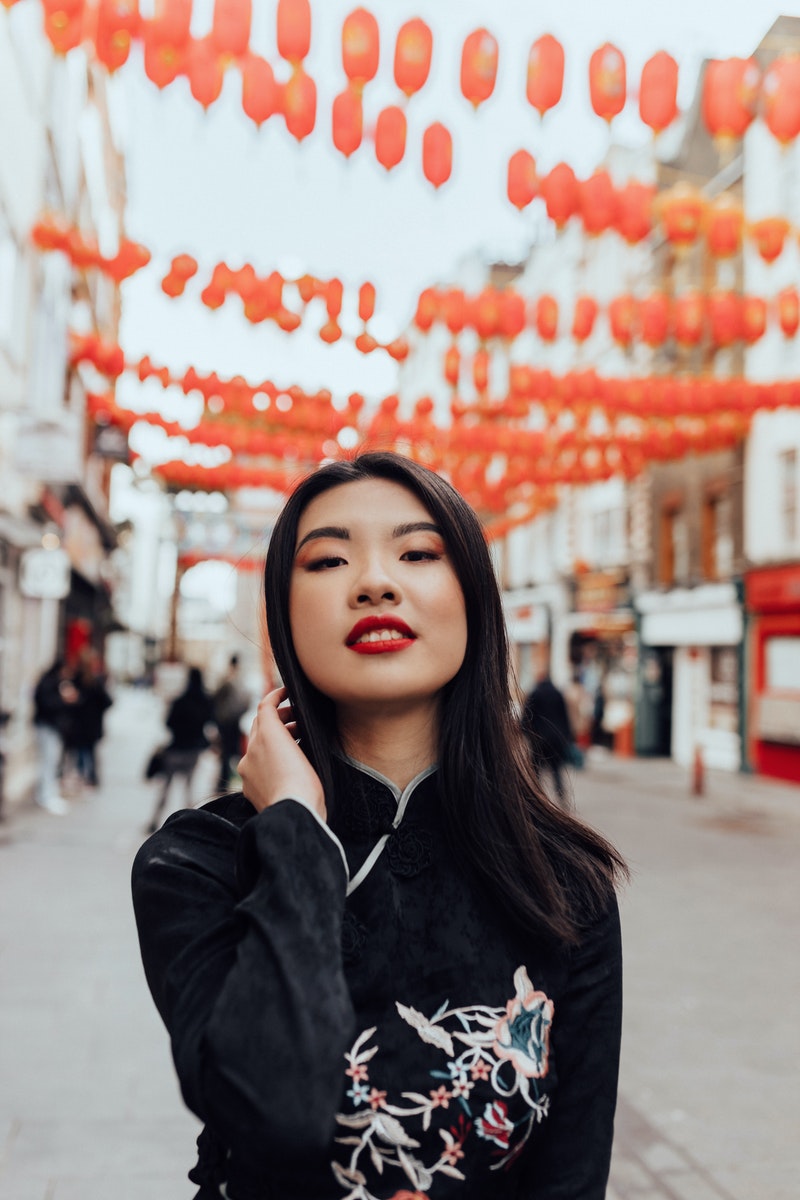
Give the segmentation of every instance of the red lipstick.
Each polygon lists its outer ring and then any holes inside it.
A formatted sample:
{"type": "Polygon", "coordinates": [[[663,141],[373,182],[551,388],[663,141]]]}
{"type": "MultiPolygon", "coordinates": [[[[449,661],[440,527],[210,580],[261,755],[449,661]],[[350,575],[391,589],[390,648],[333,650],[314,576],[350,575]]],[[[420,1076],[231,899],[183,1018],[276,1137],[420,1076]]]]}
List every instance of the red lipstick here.
{"type": "Polygon", "coordinates": [[[351,630],[346,639],[346,645],[359,654],[378,654],[402,650],[413,644],[416,636],[406,623],[392,615],[372,615],[359,620],[351,630]],[[400,637],[362,641],[357,640],[367,634],[385,630],[393,631],[401,635],[400,637]]]}

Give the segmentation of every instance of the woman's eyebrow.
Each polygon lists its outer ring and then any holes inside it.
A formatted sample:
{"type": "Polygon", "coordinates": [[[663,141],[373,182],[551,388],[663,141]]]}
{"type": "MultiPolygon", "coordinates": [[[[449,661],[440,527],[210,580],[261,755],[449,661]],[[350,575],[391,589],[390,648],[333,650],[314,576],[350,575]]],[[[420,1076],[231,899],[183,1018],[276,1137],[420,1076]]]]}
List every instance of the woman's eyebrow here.
{"type": "Polygon", "coordinates": [[[436,534],[442,536],[441,530],[435,523],[424,521],[408,523],[394,527],[392,534],[393,538],[399,538],[411,533],[423,531],[428,531],[436,534]]]}
{"type": "Polygon", "coordinates": [[[313,539],[326,538],[331,538],[343,540],[350,540],[350,531],[344,527],[336,527],[330,526],[313,529],[304,536],[297,546],[295,553],[299,551],[305,543],[313,539]]]}

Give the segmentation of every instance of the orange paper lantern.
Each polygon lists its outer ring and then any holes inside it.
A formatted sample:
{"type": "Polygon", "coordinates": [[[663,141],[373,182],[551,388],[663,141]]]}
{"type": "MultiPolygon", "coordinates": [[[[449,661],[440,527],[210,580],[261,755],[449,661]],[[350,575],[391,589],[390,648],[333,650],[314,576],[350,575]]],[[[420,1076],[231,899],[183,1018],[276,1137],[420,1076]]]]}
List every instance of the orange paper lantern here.
{"type": "Polygon", "coordinates": [[[483,28],[471,32],[465,40],[462,52],[460,82],[462,94],[476,108],[491,96],[496,80],[499,53],[497,41],[489,31],[483,28]]]}
{"type": "Polygon", "coordinates": [[[527,68],[526,93],[528,101],[542,116],[559,102],[562,96],[564,75],[564,51],[562,45],[551,34],[545,34],[533,43],[529,52],[527,68]]]}
{"type": "Polygon", "coordinates": [[[259,127],[267,120],[281,109],[281,91],[276,82],[272,66],[264,59],[255,53],[247,53],[241,61],[242,89],[242,108],[246,115],[259,127]]]}
{"type": "Polygon", "coordinates": [[[85,0],[41,0],[44,11],[44,31],[56,53],[64,56],[82,42],[85,0]]]}
{"type": "Polygon", "coordinates": [[[345,73],[350,81],[360,87],[372,80],[377,72],[379,61],[379,28],[375,17],[363,8],[358,8],[347,16],[342,26],[342,60],[345,73]]]}
{"type": "Polygon", "coordinates": [[[680,182],[661,194],[657,203],[658,213],[666,239],[679,250],[687,248],[697,240],[703,221],[706,209],[706,201],[698,189],[687,183],[680,182]]]}
{"type": "Polygon", "coordinates": [[[538,181],[535,158],[526,150],[519,150],[512,155],[508,163],[507,186],[507,195],[512,204],[520,211],[529,204],[537,194],[538,188],[538,181]]]}
{"type": "Polygon", "coordinates": [[[361,144],[363,136],[363,109],[360,89],[351,84],[335,97],[332,107],[332,136],[335,148],[347,158],[358,149],[361,144]]]}
{"type": "Polygon", "coordinates": [[[586,295],[577,296],[575,304],[571,334],[574,339],[580,343],[587,341],[593,332],[598,312],[598,304],[594,298],[586,295]]]}
{"type": "Polygon", "coordinates": [[[426,129],[423,138],[422,153],[423,173],[428,181],[437,189],[449,180],[452,170],[452,138],[447,128],[439,122],[435,122],[426,129]]]}
{"type": "Polygon", "coordinates": [[[534,307],[534,317],[537,333],[544,342],[552,342],[557,338],[559,311],[558,302],[553,296],[545,294],[538,298],[534,307]]]}
{"type": "Polygon", "coordinates": [[[589,69],[590,93],[592,107],[596,114],[610,123],[624,106],[626,98],[626,68],[624,56],[618,48],[610,43],[606,43],[591,54],[589,69]]]}
{"type": "Polygon", "coordinates": [[[584,228],[589,236],[596,236],[608,230],[615,222],[617,210],[617,194],[610,175],[606,170],[601,169],[596,171],[586,180],[579,184],[580,210],[584,228]]]}
{"type": "Polygon", "coordinates": [[[748,224],[748,235],[755,244],[759,254],[766,263],[771,264],[778,258],[783,250],[786,237],[790,229],[790,223],[783,217],[776,216],[764,218],[748,224]]]}
{"type": "Polygon", "coordinates": [[[394,78],[399,89],[408,97],[418,92],[427,81],[430,70],[433,43],[431,30],[421,18],[415,18],[404,23],[398,32],[395,49],[394,66],[394,78]]]}
{"type": "Polygon", "coordinates": [[[138,36],[140,29],[140,19],[138,5],[138,0],[99,0],[96,12],[96,22],[94,34],[95,52],[98,60],[111,74],[128,60],[132,38],[138,36]]]}
{"type": "Polygon", "coordinates": [[[608,310],[609,320],[612,335],[615,341],[623,347],[628,347],[633,340],[636,331],[638,316],[638,303],[632,295],[627,293],[616,297],[610,302],[608,310]]]}
{"type": "Polygon", "coordinates": [[[277,45],[279,54],[296,67],[307,56],[310,47],[311,29],[311,14],[309,0],[278,0],[276,19],[277,27],[277,45]]]}
{"type": "Polygon", "coordinates": [[[709,253],[716,258],[729,257],[738,253],[741,245],[744,223],[744,214],[741,205],[726,193],[722,193],[709,207],[706,214],[705,235],[709,253]]]}
{"type": "Polygon", "coordinates": [[[678,65],[675,59],[665,51],[659,51],[646,62],[642,70],[639,94],[639,112],[642,121],[652,129],[655,134],[659,134],[671,124],[678,115],[677,100],[678,76],[678,65]]]}
{"type": "Polygon", "coordinates": [[[743,338],[748,344],[752,344],[765,335],[767,323],[767,304],[763,297],[748,295],[741,298],[740,315],[740,331],[743,338]]]}
{"type": "Polygon", "coordinates": [[[714,291],[709,296],[707,302],[710,336],[716,346],[722,348],[728,347],[742,335],[742,303],[739,295],[731,291],[714,291]]]}
{"type": "Polygon", "coordinates": [[[763,119],[775,138],[785,146],[800,134],[800,56],[796,53],[785,53],[774,59],[767,69],[763,78],[761,90],[763,105],[763,119]]]}
{"type": "Polygon", "coordinates": [[[405,114],[399,106],[391,105],[383,109],[378,115],[375,131],[375,151],[378,162],[387,170],[393,169],[402,159],[405,151],[406,137],[406,119],[405,114]]]}
{"type": "Polygon", "coordinates": [[[754,118],[758,99],[759,69],[754,58],[744,59],[734,57],[724,60],[712,60],[707,64],[702,91],[702,116],[709,131],[717,144],[724,149],[732,142],[742,137],[754,118]]]}
{"type": "Polygon", "coordinates": [[[192,96],[206,109],[220,97],[224,79],[223,65],[213,39],[209,36],[190,42],[187,57],[187,73],[192,96]]]}
{"type": "Polygon", "coordinates": [[[669,297],[661,292],[655,292],[639,301],[639,327],[642,339],[648,346],[655,347],[662,345],[670,334],[672,326],[672,306],[669,297]]]}
{"type": "Polygon", "coordinates": [[[317,89],[314,81],[303,68],[299,67],[293,74],[283,89],[283,110],[286,127],[289,133],[299,142],[305,139],[313,131],[316,119],[317,89]]]}
{"type": "Polygon", "coordinates": [[[222,56],[239,57],[248,51],[252,18],[252,0],[214,0],[214,5],[210,38],[217,53],[222,56]]]}
{"type": "Polygon", "coordinates": [[[636,181],[630,181],[617,191],[617,210],[614,224],[617,231],[629,244],[637,244],[651,233],[653,221],[653,207],[656,191],[655,187],[636,181]]]}
{"type": "Polygon", "coordinates": [[[572,168],[563,162],[556,165],[540,182],[540,192],[545,202],[548,215],[560,230],[578,210],[580,201],[578,181],[572,168]]]}
{"type": "Polygon", "coordinates": [[[800,326],[800,294],[795,286],[788,286],[779,292],[776,300],[779,325],[785,337],[795,337],[800,326]]]}

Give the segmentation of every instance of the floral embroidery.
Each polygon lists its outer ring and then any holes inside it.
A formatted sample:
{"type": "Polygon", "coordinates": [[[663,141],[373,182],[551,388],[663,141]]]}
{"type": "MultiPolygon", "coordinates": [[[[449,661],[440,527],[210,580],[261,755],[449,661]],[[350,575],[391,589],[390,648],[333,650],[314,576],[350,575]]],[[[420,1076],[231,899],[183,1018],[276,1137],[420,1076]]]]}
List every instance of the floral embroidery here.
{"type": "Polygon", "coordinates": [[[509,1165],[517,1157],[536,1124],[548,1116],[550,1097],[540,1093],[538,1081],[548,1074],[554,1004],[543,992],[534,989],[523,965],[514,974],[515,996],[502,1008],[477,1005],[449,1009],[446,1001],[432,1017],[397,1002],[397,1014],[418,1033],[420,1040],[446,1055],[446,1070],[430,1070],[431,1078],[443,1082],[423,1092],[401,1092],[403,1104],[390,1102],[386,1092],[371,1084],[369,1064],[380,1048],[370,1044],[377,1027],[363,1031],[348,1054],[346,1074],[353,1084],[347,1094],[357,1112],[337,1114],[337,1122],[345,1135],[337,1138],[337,1144],[351,1148],[348,1163],[331,1163],[336,1180],[348,1192],[343,1200],[377,1200],[368,1187],[367,1166],[383,1177],[388,1169],[400,1170],[414,1191],[398,1191],[393,1199],[427,1193],[438,1174],[464,1181],[459,1165],[465,1154],[465,1144],[473,1129],[477,1137],[494,1145],[492,1171],[509,1165]],[[437,1130],[443,1144],[434,1161],[422,1162],[422,1144],[407,1131],[410,1118],[419,1118],[423,1134],[430,1131],[434,1112],[449,1112],[460,1107],[457,1123],[437,1130]],[[491,1084],[497,1098],[486,1103],[481,1114],[472,1111],[470,1096],[478,1082],[491,1084]],[[512,1119],[508,1101],[519,1094],[528,1111],[521,1119],[512,1119]]]}

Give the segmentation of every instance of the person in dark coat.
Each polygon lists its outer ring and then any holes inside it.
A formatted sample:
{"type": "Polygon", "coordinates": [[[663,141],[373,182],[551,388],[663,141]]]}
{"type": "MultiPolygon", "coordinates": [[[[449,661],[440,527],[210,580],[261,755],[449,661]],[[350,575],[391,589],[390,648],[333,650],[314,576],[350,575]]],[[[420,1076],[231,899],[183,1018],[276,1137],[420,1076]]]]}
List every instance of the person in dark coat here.
{"type": "Polygon", "coordinates": [[[219,736],[220,769],[216,788],[222,792],[227,790],[233,770],[234,760],[238,761],[242,754],[240,722],[250,705],[249,694],[241,683],[238,655],[232,655],[225,677],[213,696],[214,717],[219,736]]]}
{"type": "Polygon", "coordinates": [[[70,715],[79,698],[77,691],[69,678],[69,671],[63,660],[58,659],[38,679],[34,693],[34,725],[36,734],[38,754],[38,775],[36,793],[36,803],[42,808],[55,815],[65,815],[69,810],[69,805],[59,791],[59,771],[67,733],[71,723],[70,715]]]}
{"type": "Polygon", "coordinates": [[[85,654],[81,660],[73,682],[78,694],[78,698],[73,710],[65,744],[72,754],[81,783],[95,788],[99,782],[96,752],[97,746],[103,736],[104,714],[113,702],[106,687],[103,675],[97,672],[90,656],[85,654]]]}
{"type": "Polygon", "coordinates": [[[212,699],[205,688],[201,671],[196,667],[190,667],[185,689],[171,704],[165,722],[172,735],[170,743],[163,751],[163,781],[161,791],[148,827],[149,833],[157,830],[167,801],[171,783],[175,776],[180,776],[184,779],[185,807],[192,808],[192,779],[201,753],[209,744],[206,727],[214,722],[212,699]]]}
{"type": "Polygon", "coordinates": [[[552,681],[548,673],[544,673],[526,699],[522,716],[522,726],[530,744],[532,757],[537,769],[547,768],[552,774],[555,791],[559,801],[564,807],[567,803],[566,788],[563,769],[570,756],[570,748],[574,740],[573,733],[564,696],[552,681]]]}

